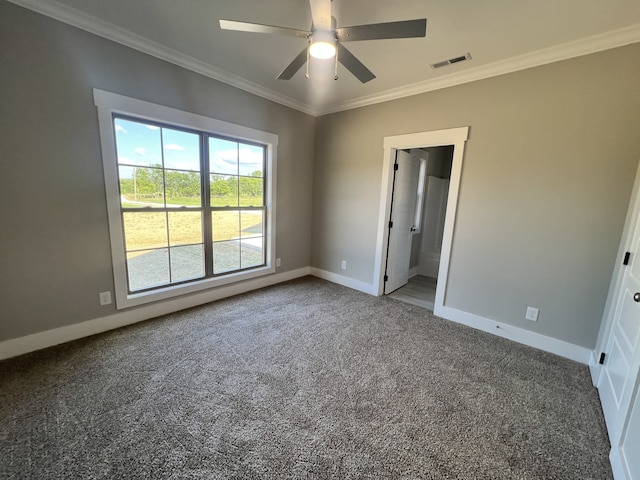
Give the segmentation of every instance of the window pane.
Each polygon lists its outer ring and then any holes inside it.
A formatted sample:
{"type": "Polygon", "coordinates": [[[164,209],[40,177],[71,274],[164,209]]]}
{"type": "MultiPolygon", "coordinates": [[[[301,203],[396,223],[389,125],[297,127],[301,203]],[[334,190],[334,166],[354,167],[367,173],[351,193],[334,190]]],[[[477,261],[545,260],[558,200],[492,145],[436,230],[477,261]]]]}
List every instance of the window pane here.
{"type": "Polygon", "coordinates": [[[164,168],[183,170],[200,171],[200,150],[199,135],[187,132],[175,130],[167,128],[162,128],[162,136],[164,155],[164,168]]]}
{"type": "Polygon", "coordinates": [[[238,241],[229,241],[225,242],[213,243],[213,260],[214,274],[218,274],[240,269],[240,246],[238,241]]]}
{"type": "Polygon", "coordinates": [[[262,211],[245,210],[241,212],[241,236],[244,240],[244,238],[259,236],[263,236],[263,215],[262,211]]]}
{"type": "Polygon", "coordinates": [[[122,208],[133,208],[143,206],[137,203],[140,199],[137,189],[137,184],[134,178],[136,167],[123,166],[119,166],[118,169],[119,180],[120,202],[122,208]]]}
{"type": "Polygon", "coordinates": [[[169,170],[165,170],[166,206],[172,206],[201,207],[201,194],[200,173],[192,172],[169,170]]]}
{"type": "Polygon", "coordinates": [[[214,242],[234,239],[240,236],[239,211],[215,211],[211,213],[212,219],[212,239],[214,242]]]}
{"type": "Polygon", "coordinates": [[[238,176],[210,175],[210,190],[211,206],[238,206],[238,176]]]}
{"type": "Polygon", "coordinates": [[[210,137],[209,140],[210,173],[216,173],[236,175],[238,174],[238,144],[235,142],[210,137]]]}
{"type": "Polygon", "coordinates": [[[154,125],[116,118],[114,124],[116,139],[118,164],[144,166],[162,166],[162,157],[160,128],[154,125]]]}
{"type": "Polygon", "coordinates": [[[178,282],[203,277],[205,273],[204,270],[204,255],[203,244],[198,245],[192,245],[176,247],[171,247],[171,278],[172,282],[178,282]]]}
{"type": "Polygon", "coordinates": [[[261,237],[241,241],[241,267],[244,268],[259,266],[264,264],[263,241],[261,237]]]}
{"type": "Polygon", "coordinates": [[[264,153],[264,148],[262,147],[244,144],[240,144],[239,149],[239,174],[248,176],[259,177],[263,177],[264,153]]]}
{"type": "Polygon", "coordinates": [[[258,177],[239,177],[239,206],[263,206],[263,179],[258,177]]]}
{"type": "Polygon", "coordinates": [[[156,168],[119,166],[119,170],[121,197],[121,204],[123,208],[134,207],[134,208],[147,207],[164,207],[164,189],[163,170],[156,168]]]}
{"type": "Polygon", "coordinates": [[[129,290],[134,291],[169,284],[170,280],[169,267],[169,260],[168,249],[163,249],[153,250],[130,253],[127,254],[127,265],[129,285],[129,290]]]}
{"type": "Polygon", "coordinates": [[[169,236],[170,246],[193,244],[199,244],[203,243],[202,228],[202,217],[201,212],[168,212],[169,232],[169,236]]]}
{"type": "Polygon", "coordinates": [[[123,222],[125,237],[125,247],[127,251],[166,247],[167,245],[167,235],[166,214],[163,212],[125,212],[123,215],[123,222]]]}

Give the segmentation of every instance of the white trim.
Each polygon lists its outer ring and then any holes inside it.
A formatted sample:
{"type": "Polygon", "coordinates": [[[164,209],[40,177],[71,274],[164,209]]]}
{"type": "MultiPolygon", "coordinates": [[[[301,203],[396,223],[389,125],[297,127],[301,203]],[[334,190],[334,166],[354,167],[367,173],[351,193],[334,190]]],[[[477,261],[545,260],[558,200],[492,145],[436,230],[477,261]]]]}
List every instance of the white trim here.
{"type": "Polygon", "coordinates": [[[181,52],[169,48],[151,40],[82,12],[53,0],[8,0],[13,3],[81,29],[206,76],[269,100],[314,116],[319,116],[406,97],[522,70],[640,42],[640,24],[637,24],[514,57],[474,68],[374,94],[327,106],[313,106],[266,88],[256,83],[225,71],[181,52]]]}
{"type": "Polygon", "coordinates": [[[468,137],[469,127],[459,127],[448,129],[385,137],[383,141],[384,152],[383,163],[383,176],[382,180],[375,257],[373,287],[376,295],[382,295],[384,291],[384,269],[388,240],[388,223],[393,183],[393,166],[396,150],[450,145],[454,146],[453,160],[443,236],[440,265],[438,275],[434,307],[443,304],[448,282],[449,259],[452,244],[462,166],[465,144],[468,137]]]}
{"type": "Polygon", "coordinates": [[[257,277],[275,272],[275,235],[276,175],[278,135],[250,128],[144,101],[100,90],[94,89],[94,102],[98,111],[99,129],[101,145],[113,269],[116,307],[122,309],[195,292],[257,277]],[[118,165],[113,122],[113,114],[125,114],[215,134],[220,134],[240,140],[248,140],[266,145],[266,176],[268,187],[265,193],[267,245],[266,253],[266,266],[247,271],[243,271],[221,276],[136,294],[128,294],[125,250],[120,203],[118,179],[118,165]]]}
{"type": "Polygon", "coordinates": [[[588,365],[593,386],[596,387],[598,386],[600,372],[601,370],[601,366],[599,363],[598,353],[595,349],[591,354],[588,365]]]}
{"type": "Polygon", "coordinates": [[[443,76],[430,79],[401,87],[339,103],[319,109],[315,115],[319,116],[397,99],[485,79],[565,60],[640,42],[640,23],[631,26],[532,52],[443,76]]]}
{"type": "MultiPolygon", "coordinates": [[[[372,295],[377,295],[373,285],[313,267],[305,267],[299,269],[262,277],[210,290],[193,295],[175,298],[170,300],[147,305],[140,308],[122,311],[115,314],[6,341],[0,343],[0,360],[20,355],[139,322],[178,311],[309,275],[324,279],[372,295]]],[[[562,356],[587,365],[591,351],[586,348],[509,325],[447,307],[443,310],[434,313],[440,317],[509,339],[535,348],[562,356]]]]}
{"type": "Polygon", "coordinates": [[[176,298],[170,300],[147,305],[141,308],[125,310],[109,316],[94,319],[75,324],[1,342],[0,347],[0,360],[20,355],[92,335],[115,329],[171,313],[251,291],[302,277],[310,274],[310,267],[305,267],[299,269],[262,277],[210,290],[193,295],[176,298]]]}
{"type": "Polygon", "coordinates": [[[590,349],[554,338],[543,335],[527,330],[449,307],[441,306],[438,308],[434,308],[434,314],[440,317],[483,331],[541,350],[561,356],[583,364],[587,365],[592,352],[590,349]]]}
{"type": "Polygon", "coordinates": [[[310,275],[353,289],[372,295],[377,295],[375,288],[372,284],[364,282],[348,277],[313,267],[310,270],[310,275]]]}
{"type": "Polygon", "coordinates": [[[11,2],[54,19],[160,59],[261,97],[310,115],[316,115],[315,110],[306,104],[264,87],[256,83],[225,71],[182,52],[172,49],[147,38],[53,0],[8,0],[11,2]]]}

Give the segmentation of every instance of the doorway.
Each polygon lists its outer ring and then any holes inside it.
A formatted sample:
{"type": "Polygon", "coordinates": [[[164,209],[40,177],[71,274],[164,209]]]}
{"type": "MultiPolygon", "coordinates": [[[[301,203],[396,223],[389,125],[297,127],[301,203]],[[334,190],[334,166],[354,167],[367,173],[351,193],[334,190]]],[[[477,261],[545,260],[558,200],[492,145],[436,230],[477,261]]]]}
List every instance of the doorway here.
{"type": "MultiPolygon", "coordinates": [[[[398,300],[432,310],[434,307],[438,273],[439,268],[448,194],[452,167],[454,146],[446,146],[430,147],[397,151],[397,163],[400,153],[411,155],[420,165],[413,187],[410,192],[413,208],[409,214],[413,219],[408,241],[399,253],[405,257],[403,264],[407,265],[407,275],[404,283],[390,291],[395,285],[390,285],[389,280],[385,284],[385,293],[398,300]]],[[[398,182],[398,170],[396,170],[392,199],[391,211],[394,216],[399,187],[398,182]]],[[[396,228],[395,222],[390,232],[388,251],[393,251],[394,236],[390,233],[396,228]]],[[[389,275],[389,255],[387,255],[387,278],[389,275]]]]}
{"type": "Polygon", "coordinates": [[[442,237],[439,264],[437,268],[436,287],[433,310],[437,316],[444,305],[446,295],[447,281],[460,182],[465,143],[468,137],[469,127],[458,128],[385,137],[384,144],[383,175],[381,189],[381,202],[379,212],[376,251],[376,262],[374,266],[374,285],[377,295],[384,295],[385,278],[387,267],[387,253],[389,245],[389,221],[391,214],[391,206],[393,191],[394,166],[397,150],[426,149],[433,147],[447,147],[452,148],[452,154],[449,187],[446,197],[446,208],[444,222],[442,229],[442,237]]]}

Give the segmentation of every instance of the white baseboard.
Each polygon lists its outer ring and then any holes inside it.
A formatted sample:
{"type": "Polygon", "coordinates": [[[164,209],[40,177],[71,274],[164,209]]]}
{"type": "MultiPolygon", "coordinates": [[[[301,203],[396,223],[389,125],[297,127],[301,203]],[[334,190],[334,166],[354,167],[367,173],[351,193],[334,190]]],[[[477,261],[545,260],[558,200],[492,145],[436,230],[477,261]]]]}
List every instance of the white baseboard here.
{"type": "Polygon", "coordinates": [[[529,346],[573,360],[580,363],[588,365],[593,351],[587,348],[510,325],[465,312],[449,307],[436,305],[434,311],[435,315],[454,322],[459,323],[529,346]]]}
{"type": "MultiPolygon", "coordinates": [[[[99,333],[153,318],[170,313],[301,277],[309,274],[368,294],[376,296],[377,292],[373,284],[361,281],[313,267],[305,267],[300,269],[257,278],[236,284],[226,286],[192,295],[156,303],[140,308],[121,311],[115,314],[6,341],[0,342],[0,360],[16,356],[99,333]]],[[[589,349],[523,329],[448,307],[436,307],[435,314],[443,318],[490,333],[588,365],[593,354],[589,349]]]]}
{"type": "Polygon", "coordinates": [[[373,284],[360,281],[352,278],[337,274],[313,267],[311,267],[310,274],[319,278],[351,288],[372,295],[377,296],[377,291],[373,284]]]}
{"type": "Polygon", "coordinates": [[[598,387],[599,383],[601,368],[597,354],[597,351],[592,351],[589,361],[589,369],[591,377],[592,383],[594,387],[598,387]]]}
{"type": "Polygon", "coordinates": [[[310,266],[299,269],[256,278],[187,296],[177,298],[152,304],[139,308],[127,310],[123,310],[111,315],[82,322],[75,324],[0,342],[0,360],[20,355],[92,335],[178,311],[254,290],[308,275],[310,274],[310,266]]]}
{"type": "MultiPolygon", "coordinates": [[[[436,307],[435,315],[462,324],[529,346],[573,360],[588,366],[594,351],[587,348],[510,325],[448,307],[436,307]]],[[[377,295],[374,285],[320,269],[312,267],[309,274],[329,281],[373,295],[377,295]]]]}

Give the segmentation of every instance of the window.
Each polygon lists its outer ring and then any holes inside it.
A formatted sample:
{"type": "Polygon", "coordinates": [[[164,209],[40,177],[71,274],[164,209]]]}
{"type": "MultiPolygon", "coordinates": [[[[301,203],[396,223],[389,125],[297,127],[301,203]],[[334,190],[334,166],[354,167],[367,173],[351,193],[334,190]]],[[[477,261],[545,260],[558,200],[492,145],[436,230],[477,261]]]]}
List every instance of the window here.
{"type": "Polygon", "coordinates": [[[278,136],[94,89],[95,104],[98,108],[107,196],[117,307],[122,308],[247,279],[274,272],[274,223],[275,151],[278,136]]]}
{"type": "Polygon", "coordinates": [[[423,216],[424,201],[426,186],[426,178],[427,160],[423,158],[420,158],[420,162],[418,178],[418,182],[415,211],[414,220],[414,224],[411,231],[415,234],[419,234],[421,231],[423,216]]]}

